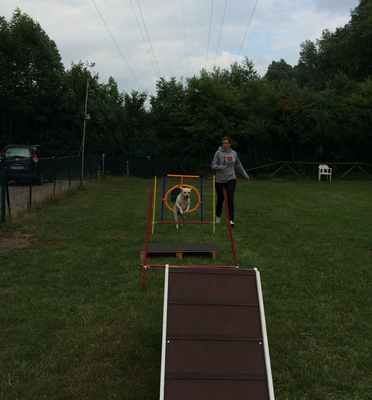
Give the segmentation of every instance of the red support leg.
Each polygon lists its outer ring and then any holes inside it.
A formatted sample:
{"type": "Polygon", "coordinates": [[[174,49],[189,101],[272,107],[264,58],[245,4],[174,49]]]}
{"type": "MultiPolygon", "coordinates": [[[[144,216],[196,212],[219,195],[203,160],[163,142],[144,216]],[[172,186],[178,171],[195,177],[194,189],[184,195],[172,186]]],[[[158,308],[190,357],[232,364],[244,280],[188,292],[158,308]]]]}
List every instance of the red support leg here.
{"type": "Polygon", "coordinates": [[[229,229],[232,247],[235,265],[235,267],[238,267],[236,254],[233,237],[231,224],[230,223],[230,216],[228,207],[226,191],[225,188],[223,188],[224,200],[226,208],[226,212],[229,229]]]}
{"type": "Polygon", "coordinates": [[[143,267],[143,272],[142,283],[143,287],[145,285],[146,273],[146,267],[143,267]]]}
{"type": "Polygon", "coordinates": [[[148,249],[149,235],[150,231],[151,219],[151,215],[153,196],[153,189],[151,189],[150,194],[150,198],[148,216],[147,230],[146,237],[145,251],[144,258],[144,269],[143,274],[142,285],[145,285],[146,268],[148,249]]]}

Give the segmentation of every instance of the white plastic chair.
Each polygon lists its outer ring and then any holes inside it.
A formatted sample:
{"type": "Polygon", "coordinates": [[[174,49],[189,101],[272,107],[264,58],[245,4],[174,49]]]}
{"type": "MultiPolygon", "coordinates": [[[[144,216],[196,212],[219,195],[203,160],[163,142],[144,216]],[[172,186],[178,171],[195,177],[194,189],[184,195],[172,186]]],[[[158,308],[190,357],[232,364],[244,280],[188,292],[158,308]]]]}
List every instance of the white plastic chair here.
{"type": "Polygon", "coordinates": [[[327,179],[332,180],[332,168],[329,168],[328,165],[322,164],[318,166],[318,180],[321,181],[321,176],[324,175],[325,175],[327,179]]]}

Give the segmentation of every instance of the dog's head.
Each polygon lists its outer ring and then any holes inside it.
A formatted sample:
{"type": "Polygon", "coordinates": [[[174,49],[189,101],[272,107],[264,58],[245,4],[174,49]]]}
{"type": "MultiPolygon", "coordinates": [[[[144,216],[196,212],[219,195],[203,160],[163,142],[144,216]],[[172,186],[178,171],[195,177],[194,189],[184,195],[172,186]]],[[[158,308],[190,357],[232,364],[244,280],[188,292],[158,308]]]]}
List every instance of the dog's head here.
{"type": "Polygon", "coordinates": [[[184,187],[180,186],[181,193],[183,197],[183,198],[188,199],[190,197],[191,191],[193,189],[186,187],[184,187]]]}

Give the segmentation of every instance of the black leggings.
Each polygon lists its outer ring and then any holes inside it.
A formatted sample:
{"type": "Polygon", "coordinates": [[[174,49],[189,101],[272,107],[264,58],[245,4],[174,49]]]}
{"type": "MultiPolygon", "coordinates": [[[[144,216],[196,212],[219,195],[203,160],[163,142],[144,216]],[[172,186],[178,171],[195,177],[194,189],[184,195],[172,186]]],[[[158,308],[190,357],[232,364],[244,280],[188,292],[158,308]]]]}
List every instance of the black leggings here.
{"type": "Polygon", "coordinates": [[[226,191],[226,192],[228,207],[230,218],[230,220],[234,221],[234,196],[236,185],[236,180],[231,180],[225,183],[220,183],[216,182],[215,185],[217,195],[216,214],[217,217],[220,217],[222,213],[222,208],[224,200],[223,189],[224,187],[226,191]]]}

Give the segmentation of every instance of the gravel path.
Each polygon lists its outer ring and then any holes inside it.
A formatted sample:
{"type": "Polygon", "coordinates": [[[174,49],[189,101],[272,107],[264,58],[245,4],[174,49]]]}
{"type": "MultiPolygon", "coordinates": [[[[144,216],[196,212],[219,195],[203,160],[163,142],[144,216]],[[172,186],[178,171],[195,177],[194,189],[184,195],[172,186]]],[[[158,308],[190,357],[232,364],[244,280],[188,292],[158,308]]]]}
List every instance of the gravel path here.
{"type": "MultiPolygon", "coordinates": [[[[27,211],[30,206],[30,196],[31,198],[31,204],[34,205],[42,202],[48,198],[62,193],[80,185],[80,181],[70,181],[70,187],[68,181],[57,181],[54,183],[45,183],[41,186],[33,185],[30,192],[29,184],[24,183],[16,184],[13,182],[8,183],[11,215],[13,217],[20,213],[27,211]]],[[[6,219],[8,216],[8,209],[6,212],[6,219]]]]}

